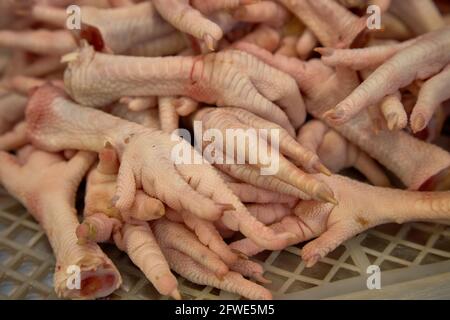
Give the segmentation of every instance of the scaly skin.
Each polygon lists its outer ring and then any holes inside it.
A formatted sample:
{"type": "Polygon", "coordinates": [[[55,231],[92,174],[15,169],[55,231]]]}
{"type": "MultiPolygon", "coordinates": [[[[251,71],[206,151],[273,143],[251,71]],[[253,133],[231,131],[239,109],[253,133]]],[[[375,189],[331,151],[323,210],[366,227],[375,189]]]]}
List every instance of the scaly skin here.
{"type": "Polygon", "coordinates": [[[28,8],[29,14],[34,20],[46,23],[56,27],[65,28],[67,19],[67,14],[65,9],[45,4],[33,4],[32,1],[29,1],[32,6],[31,8],[28,8]]]}
{"type": "Polygon", "coordinates": [[[75,195],[79,184],[95,158],[95,154],[80,152],[69,161],[65,161],[60,155],[35,150],[32,146],[19,151],[18,158],[4,152],[0,152],[0,180],[4,187],[25,206],[42,227],[48,237],[56,258],[56,267],[54,279],[55,291],[59,297],[91,299],[107,296],[117,289],[121,283],[121,277],[114,265],[96,244],[78,245],[75,233],[78,223],[75,207],[75,195]],[[81,270],[81,289],[68,289],[67,284],[70,274],[66,273],[67,268],[72,265],[79,266],[81,270]]]}
{"type": "Polygon", "coordinates": [[[117,182],[115,205],[122,212],[132,207],[138,189],[142,188],[149,196],[154,196],[177,211],[186,210],[202,218],[213,221],[221,218],[228,228],[241,232],[267,248],[275,250],[285,244],[290,234],[275,234],[249,214],[245,207],[226,185],[210,164],[176,164],[172,158],[172,152],[176,146],[188,152],[191,157],[196,153],[186,141],[171,136],[155,129],[150,129],[112,116],[94,109],[80,107],[66,99],[61,91],[51,86],[45,86],[37,90],[30,100],[27,110],[28,134],[34,144],[44,149],[58,151],[67,149],[88,150],[100,152],[107,141],[111,143],[118,154],[121,162],[117,182]]]}
{"type": "Polygon", "coordinates": [[[367,177],[370,182],[377,186],[390,186],[389,180],[377,163],[358,147],[348,141],[337,132],[331,129],[325,124],[318,120],[311,120],[304,125],[300,130],[297,139],[301,144],[318,154],[320,159],[335,173],[337,173],[345,168],[354,167],[367,177]]]}
{"type": "MultiPolygon", "coordinates": [[[[297,235],[297,239],[292,241],[291,245],[316,238],[302,248],[302,257],[308,267],[312,267],[315,263],[348,239],[376,225],[388,223],[403,223],[411,221],[432,221],[450,218],[450,192],[417,192],[375,187],[340,176],[322,177],[336,190],[339,203],[335,208],[329,204],[320,204],[314,201],[301,201],[295,210],[295,216],[288,216],[278,223],[271,226],[276,231],[289,231],[297,235]],[[366,195],[363,197],[354,197],[362,194],[366,195]]],[[[231,243],[231,247],[249,256],[256,254],[262,250],[246,239],[231,243]]]]}
{"type": "Polygon", "coordinates": [[[130,259],[137,265],[149,280],[162,295],[169,295],[178,300],[182,298],[177,288],[178,287],[178,283],[175,277],[172,273],[164,255],[151,229],[148,225],[136,225],[126,224],[123,228],[123,241],[119,244],[116,240],[116,244],[129,255],[130,259]]]}
{"type": "Polygon", "coordinates": [[[422,80],[434,75],[442,70],[446,65],[450,63],[450,26],[428,34],[424,36],[412,45],[407,47],[400,51],[378,68],[360,85],[348,96],[333,109],[328,112],[326,116],[331,121],[337,124],[341,124],[347,121],[369,106],[380,102],[384,96],[395,93],[399,89],[408,85],[416,79],[422,80]]]}
{"type": "Polygon", "coordinates": [[[81,10],[83,27],[80,33],[80,37],[89,41],[98,50],[106,49],[117,54],[124,53],[135,46],[153,39],[173,33],[174,29],[159,16],[154,6],[155,4],[149,1],[146,1],[132,6],[121,7],[108,9],[102,9],[91,7],[82,7],[81,10]]]}
{"type": "Polygon", "coordinates": [[[380,39],[392,39],[402,41],[410,39],[414,37],[413,33],[407,25],[400,19],[396,16],[389,12],[385,12],[381,17],[382,29],[380,30],[374,30],[373,34],[375,38],[380,39]]]}
{"type": "Polygon", "coordinates": [[[450,64],[448,64],[446,68],[441,72],[425,82],[420,91],[418,97],[417,102],[413,109],[410,119],[411,124],[411,128],[415,133],[423,130],[428,124],[436,110],[438,109],[441,104],[450,98],[450,64]]]}
{"type": "Polygon", "coordinates": [[[184,223],[186,227],[190,229],[197,237],[200,242],[221,258],[226,265],[231,266],[238,260],[238,255],[230,249],[221,236],[212,222],[201,219],[185,211],[180,212],[176,212],[170,209],[167,211],[167,216],[170,221],[184,223]]]}
{"type": "Polygon", "coordinates": [[[0,136],[0,150],[7,151],[16,150],[22,147],[28,143],[28,138],[26,134],[26,125],[25,120],[17,124],[9,131],[1,135],[0,136]]]}
{"type": "Polygon", "coordinates": [[[177,99],[173,97],[158,97],[159,113],[159,117],[161,126],[161,130],[169,134],[171,134],[179,128],[179,116],[176,110],[175,104],[177,99]]]}
{"type": "Polygon", "coordinates": [[[132,6],[136,3],[135,2],[134,0],[108,0],[108,1],[112,7],[121,7],[132,6]]]}
{"type": "Polygon", "coordinates": [[[27,99],[26,97],[21,95],[14,92],[6,92],[0,96],[0,134],[4,134],[12,128],[19,122],[23,119],[25,107],[26,107],[27,99]]]}
{"type": "Polygon", "coordinates": [[[307,29],[305,29],[301,36],[299,38],[296,45],[296,49],[298,57],[302,60],[306,60],[313,51],[314,48],[318,46],[318,41],[314,34],[313,34],[311,30],[307,29]]]}
{"type": "MultiPolygon", "coordinates": [[[[312,179],[282,155],[289,157],[293,162],[303,166],[308,172],[323,172],[328,174],[329,172],[322,164],[317,155],[296,142],[287,132],[277,125],[256,116],[246,110],[235,108],[204,108],[193,116],[193,121],[201,121],[204,130],[211,129],[220,130],[225,141],[216,140],[210,144],[205,143],[203,150],[204,154],[211,153],[211,148],[230,157],[238,156],[245,156],[246,164],[261,168],[267,165],[262,162],[261,156],[257,155],[256,163],[250,162],[251,156],[250,146],[239,146],[234,144],[234,141],[228,141],[226,131],[228,129],[240,129],[250,133],[252,128],[257,136],[259,148],[274,148],[267,132],[267,139],[255,131],[259,129],[274,130],[279,134],[279,141],[276,146],[281,153],[278,160],[271,161],[278,161],[279,165],[277,172],[272,175],[304,192],[309,195],[314,199],[325,201],[333,201],[333,193],[328,187],[312,179]]],[[[270,149],[273,153],[279,151],[270,149]]]]}
{"type": "Polygon", "coordinates": [[[252,23],[260,23],[268,25],[277,28],[279,28],[285,24],[290,17],[289,12],[281,5],[275,2],[271,1],[260,1],[253,4],[242,6],[237,9],[233,12],[233,16],[236,20],[252,23]]]}
{"type": "Polygon", "coordinates": [[[188,280],[201,285],[208,285],[238,294],[250,299],[271,299],[271,295],[269,291],[258,285],[243,278],[242,275],[232,271],[228,271],[228,267],[224,264],[220,264],[220,259],[212,252],[198,242],[197,238],[180,224],[170,222],[164,219],[160,219],[152,223],[152,228],[164,254],[173,270],[188,280]],[[228,272],[217,275],[217,270],[222,272],[226,270],[228,272]]]}
{"type": "Polygon", "coordinates": [[[179,95],[191,97],[196,100],[220,106],[238,106],[279,124],[293,134],[292,124],[297,129],[305,120],[304,104],[296,83],[290,76],[266,65],[250,55],[234,50],[210,54],[199,57],[142,58],[108,55],[97,53],[90,47],[85,47],[78,52],[76,58],[70,62],[64,77],[67,90],[76,101],[86,106],[97,106],[106,105],[124,96],[132,96],[141,97],[158,95],[175,96],[179,95]],[[284,109],[285,113],[280,108],[284,109]]]}
{"type": "Polygon", "coordinates": [[[128,104],[128,108],[132,111],[136,111],[137,112],[146,110],[151,108],[155,108],[158,106],[157,99],[156,97],[147,97],[143,98],[135,98],[131,99],[128,104]]]}
{"type": "MultiPolygon", "coordinates": [[[[336,126],[332,123],[327,123],[350,141],[358,146],[400,178],[403,183],[411,190],[417,190],[426,182],[450,166],[450,155],[445,151],[434,145],[422,142],[401,131],[392,132],[384,130],[376,134],[372,129],[372,124],[369,114],[365,111],[360,113],[357,117],[342,125],[336,126]]],[[[359,81],[355,73],[339,67],[336,73],[318,60],[310,60],[307,64],[295,59],[290,59],[282,57],[274,57],[269,53],[257,47],[245,44],[239,48],[255,55],[260,59],[269,64],[291,74],[296,79],[298,84],[306,96],[306,103],[308,111],[314,116],[327,122],[323,114],[334,106],[358,86],[359,81]]]]}
{"type": "Polygon", "coordinates": [[[151,57],[160,57],[167,56],[176,55],[186,49],[188,45],[186,38],[181,32],[176,31],[166,35],[152,39],[143,43],[141,43],[127,50],[126,55],[134,56],[151,57]]]}
{"type": "Polygon", "coordinates": [[[394,0],[369,0],[369,5],[375,5],[379,7],[381,12],[384,14],[391,8],[392,2],[394,0]]]}
{"type": "Polygon", "coordinates": [[[266,176],[260,174],[260,169],[256,168],[252,166],[232,164],[216,164],[215,166],[223,172],[233,178],[251,185],[264,189],[283,194],[292,196],[301,199],[311,199],[311,197],[297,188],[274,176],[266,176]]]}
{"type": "Polygon", "coordinates": [[[408,1],[396,0],[392,0],[390,11],[401,18],[408,26],[412,30],[418,35],[426,33],[444,27],[444,22],[441,14],[435,4],[432,0],[414,0],[408,1]]]}
{"type": "Polygon", "coordinates": [[[314,34],[324,46],[342,48],[349,47],[359,34],[363,31],[366,26],[366,22],[364,18],[359,18],[345,8],[334,1],[320,0],[276,0],[285,6],[305,24],[314,34]]]}
{"type": "Polygon", "coordinates": [[[14,2],[10,1],[0,1],[0,30],[4,28],[5,28],[9,27],[12,22],[13,22],[15,17],[14,10],[15,10],[14,6],[14,2]]]}
{"type": "Polygon", "coordinates": [[[393,94],[386,96],[382,101],[380,105],[380,109],[386,121],[388,127],[390,131],[397,130],[401,130],[406,128],[408,122],[408,118],[401,100],[401,95],[399,91],[393,94]]]}
{"type": "Polygon", "coordinates": [[[216,11],[225,10],[229,10],[237,8],[243,6],[258,2],[258,0],[190,0],[193,7],[194,7],[198,10],[204,14],[208,14],[216,11]]]}
{"type": "Polygon", "coordinates": [[[195,261],[200,264],[219,277],[223,276],[229,272],[228,266],[222,261],[218,255],[209,249],[198,240],[196,235],[190,231],[182,224],[172,222],[166,219],[160,219],[153,222],[152,227],[157,241],[162,248],[168,248],[175,249],[185,254],[195,261]]]}
{"type": "MultiPolygon", "coordinates": [[[[79,35],[83,38],[97,45],[99,50],[108,49],[117,53],[123,53],[126,49],[145,41],[170,33],[174,29],[159,16],[151,2],[144,2],[137,5],[130,1],[127,6],[121,5],[112,5],[111,7],[99,6],[95,6],[89,3],[85,4],[78,4],[81,8],[81,21],[83,25],[83,31],[79,35]]],[[[67,16],[65,7],[73,3],[73,1],[64,7],[59,7],[46,4],[40,4],[29,1],[28,15],[37,21],[52,25],[61,28],[66,28],[67,16]]]]}
{"type": "Polygon", "coordinates": [[[239,40],[232,45],[232,47],[239,43],[245,42],[253,44],[271,52],[274,52],[278,47],[281,40],[279,31],[264,25],[259,25],[256,29],[249,33],[239,40]]]}

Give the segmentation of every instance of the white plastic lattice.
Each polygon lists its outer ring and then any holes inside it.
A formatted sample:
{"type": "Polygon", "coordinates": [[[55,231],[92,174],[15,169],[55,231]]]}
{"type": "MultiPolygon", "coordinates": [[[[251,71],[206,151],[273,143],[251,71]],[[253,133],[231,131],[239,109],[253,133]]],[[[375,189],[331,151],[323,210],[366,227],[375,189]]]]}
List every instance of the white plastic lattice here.
{"type": "MultiPolygon", "coordinates": [[[[444,276],[450,269],[450,227],[445,224],[412,223],[403,225],[386,225],[375,228],[348,241],[331,253],[314,267],[307,270],[300,257],[302,245],[294,246],[279,252],[264,252],[254,258],[265,266],[265,276],[273,282],[267,286],[277,299],[310,299],[344,297],[357,298],[367,295],[366,281],[367,277],[366,271],[368,266],[374,264],[379,265],[382,272],[382,285],[389,287],[393,285],[406,284],[432,276],[441,275],[440,286],[444,280],[450,288],[450,277],[444,276]]],[[[20,204],[2,191],[0,195],[0,299],[57,299],[52,287],[54,260],[50,246],[45,235],[39,226],[20,204]]],[[[127,256],[111,246],[105,246],[104,250],[117,265],[123,276],[123,286],[109,298],[114,299],[163,299],[145,277],[130,261],[127,256]]],[[[180,278],[180,289],[185,299],[238,299],[238,296],[209,287],[200,286],[180,278]]],[[[442,298],[450,298],[450,290],[440,293],[442,298]]],[[[401,294],[392,297],[402,298],[401,294]]]]}

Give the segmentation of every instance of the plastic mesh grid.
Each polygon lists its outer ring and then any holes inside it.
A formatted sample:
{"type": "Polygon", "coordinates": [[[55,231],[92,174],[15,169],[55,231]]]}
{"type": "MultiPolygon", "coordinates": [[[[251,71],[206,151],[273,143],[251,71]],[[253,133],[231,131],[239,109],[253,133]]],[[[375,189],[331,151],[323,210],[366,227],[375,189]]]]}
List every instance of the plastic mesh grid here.
{"type": "MultiPolygon", "coordinates": [[[[254,258],[263,264],[266,271],[264,276],[273,281],[266,286],[273,292],[275,298],[331,298],[336,295],[364,289],[367,266],[374,264],[379,265],[384,274],[401,269],[405,275],[416,266],[423,268],[430,268],[443,262],[450,262],[450,227],[445,224],[412,223],[403,225],[384,225],[368,231],[346,242],[312,268],[306,268],[300,257],[302,245],[294,246],[278,252],[264,252],[254,258]]],[[[20,204],[3,192],[0,192],[0,299],[57,299],[52,287],[54,260],[50,246],[45,235],[39,226],[20,204]]],[[[131,262],[126,255],[112,246],[104,246],[104,250],[116,264],[123,276],[123,286],[109,298],[114,299],[167,299],[160,296],[151,284],[131,262]]],[[[238,299],[238,296],[213,288],[194,284],[180,278],[180,291],[185,299],[238,299]]],[[[408,280],[419,278],[428,272],[419,272],[413,271],[408,280]]],[[[441,272],[449,269],[447,265],[441,272]]],[[[439,272],[435,267],[432,272],[439,272]]]]}

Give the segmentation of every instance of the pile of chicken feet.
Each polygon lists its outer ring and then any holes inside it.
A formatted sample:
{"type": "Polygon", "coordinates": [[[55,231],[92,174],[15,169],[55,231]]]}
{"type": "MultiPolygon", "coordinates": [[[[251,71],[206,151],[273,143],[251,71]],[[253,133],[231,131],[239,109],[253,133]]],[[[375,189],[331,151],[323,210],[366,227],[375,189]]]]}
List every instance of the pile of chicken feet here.
{"type": "Polygon", "coordinates": [[[121,286],[121,274],[97,243],[112,243],[125,252],[161,294],[181,299],[175,273],[195,283],[216,287],[252,299],[272,299],[271,292],[264,287],[263,267],[248,258],[264,250],[279,250],[305,241],[301,256],[308,268],[348,239],[378,224],[423,220],[436,221],[450,218],[449,172],[450,153],[434,143],[440,136],[450,102],[450,3],[445,0],[150,0],[0,0],[0,184],[23,204],[45,230],[56,257],[54,287],[60,298],[105,298],[121,286]],[[256,137],[279,156],[279,168],[274,175],[262,175],[263,162],[223,163],[208,161],[193,164],[174,162],[172,150],[180,145],[199,157],[205,151],[226,157],[245,150],[211,140],[197,146],[175,134],[177,129],[191,129],[200,122],[202,130],[252,129],[268,129],[280,132],[277,150],[262,136],[256,137]],[[74,265],[81,267],[81,287],[69,289],[67,268],[74,265]],[[380,28],[369,28],[367,8],[375,5],[381,15],[380,28]],[[365,183],[336,174],[351,166],[360,172],[365,183]],[[84,183],[83,217],[79,223],[75,196],[84,183]],[[80,28],[68,28],[68,19],[76,19],[80,13],[80,28]],[[71,5],[78,5],[80,12],[66,10],[71,5]]]}

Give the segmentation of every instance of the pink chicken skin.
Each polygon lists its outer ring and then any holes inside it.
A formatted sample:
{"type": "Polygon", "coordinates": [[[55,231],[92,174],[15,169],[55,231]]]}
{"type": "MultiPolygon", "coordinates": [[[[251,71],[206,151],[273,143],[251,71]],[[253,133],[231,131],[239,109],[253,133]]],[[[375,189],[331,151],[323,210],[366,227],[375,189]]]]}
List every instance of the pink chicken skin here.
{"type": "Polygon", "coordinates": [[[450,62],[450,28],[446,27],[425,35],[409,46],[399,51],[374,71],[367,79],[342,101],[325,115],[331,122],[342,124],[359,113],[362,109],[379,102],[386,96],[394,93],[399,89],[408,85],[416,79],[423,80],[430,78],[421,90],[417,103],[411,116],[411,127],[415,133],[424,129],[436,109],[441,103],[450,98],[447,88],[450,82],[450,72],[447,66],[450,62]]]}
{"type": "Polygon", "coordinates": [[[180,299],[180,294],[177,288],[178,284],[167,263],[156,241],[147,221],[161,218],[165,212],[164,206],[159,200],[151,198],[141,191],[138,191],[134,202],[131,208],[121,212],[112,205],[111,200],[115,192],[119,163],[117,155],[111,145],[107,145],[99,154],[99,161],[96,167],[91,170],[87,179],[84,215],[83,221],[77,228],[76,233],[79,244],[114,241],[119,248],[127,253],[132,261],[136,264],[162,295],[168,295],[176,299],[180,299]]]}
{"type": "MultiPolygon", "coordinates": [[[[208,285],[238,294],[249,299],[272,299],[272,294],[265,288],[244,278],[242,274],[234,271],[228,271],[227,267],[216,254],[210,251],[199,242],[194,234],[190,233],[182,224],[171,222],[164,219],[160,219],[152,222],[152,228],[159,244],[172,269],[179,274],[192,282],[203,285],[208,285]]],[[[240,270],[247,276],[250,270],[255,270],[255,265],[241,260],[235,267],[240,270]]]]}
{"type": "Polygon", "coordinates": [[[121,277],[115,266],[96,244],[79,245],[75,232],[79,224],[77,219],[75,207],[75,193],[84,175],[95,159],[95,154],[84,152],[77,153],[71,160],[67,161],[60,155],[37,150],[31,146],[27,146],[19,151],[17,157],[4,152],[0,152],[0,180],[2,185],[25,206],[42,227],[48,237],[56,258],[56,266],[54,278],[55,291],[59,297],[67,298],[90,299],[108,296],[121,285],[121,277]],[[70,289],[68,282],[70,274],[66,272],[70,266],[78,266],[81,271],[81,289],[70,289]]]}
{"type": "MultiPolygon", "coordinates": [[[[279,147],[282,154],[279,160],[279,169],[273,176],[295,187],[309,195],[316,200],[334,202],[332,194],[332,190],[325,185],[311,178],[282,155],[290,158],[292,162],[300,165],[309,172],[321,172],[327,174],[331,174],[328,170],[320,161],[317,155],[304,147],[298,143],[284,130],[280,126],[258,117],[251,113],[243,109],[235,108],[204,108],[193,116],[193,121],[197,121],[201,122],[205,130],[212,128],[212,129],[221,130],[225,138],[227,128],[232,128],[245,130],[270,128],[279,132],[280,139],[279,143],[279,147]]],[[[232,157],[236,150],[229,148],[229,141],[216,141],[211,145],[214,149],[227,155],[232,157]]],[[[258,145],[266,145],[270,149],[270,139],[266,139],[262,136],[258,136],[258,145]]],[[[258,158],[258,163],[250,165],[257,167],[264,167],[258,158]]],[[[249,155],[249,150],[237,150],[242,154],[249,155]]],[[[209,146],[204,146],[205,150],[209,146]]]]}
{"type": "Polygon", "coordinates": [[[75,39],[68,30],[49,30],[39,29],[41,30],[18,31],[0,30],[0,46],[9,48],[25,50],[34,53],[44,55],[60,55],[72,52],[77,47],[75,39]]]}
{"type": "Polygon", "coordinates": [[[242,6],[233,11],[233,16],[234,18],[240,21],[255,23],[260,23],[271,26],[276,28],[280,27],[286,23],[290,17],[290,15],[286,8],[276,2],[272,1],[255,1],[255,3],[242,6]]]}
{"type": "Polygon", "coordinates": [[[118,154],[121,162],[117,179],[117,187],[114,199],[115,205],[121,212],[131,208],[136,197],[136,190],[142,188],[148,195],[156,197],[175,210],[186,210],[202,218],[213,221],[220,218],[232,230],[239,230],[265,247],[270,248],[283,247],[290,235],[288,234],[275,234],[249,214],[245,207],[224,183],[211,165],[206,163],[200,165],[174,164],[171,160],[171,151],[177,143],[185,144],[188,151],[192,147],[178,138],[172,141],[171,136],[158,130],[144,127],[115,117],[94,109],[84,108],[68,100],[62,91],[52,86],[44,86],[35,92],[28,104],[26,116],[29,136],[33,144],[50,151],[55,151],[68,149],[100,151],[108,140],[111,143],[118,154]],[[152,169],[156,162],[158,170],[152,169]],[[86,139],[80,138],[83,134],[86,139]],[[172,179],[167,179],[169,174],[172,179]]]}
{"type": "Polygon", "coordinates": [[[442,28],[445,24],[442,15],[436,5],[432,0],[412,0],[407,2],[399,0],[391,0],[390,11],[394,14],[401,17],[408,27],[413,30],[415,34],[419,35],[442,28]]]}
{"type": "Polygon", "coordinates": [[[7,132],[23,119],[25,107],[27,102],[27,98],[21,95],[11,91],[7,91],[3,92],[0,91],[0,135],[7,132]]]}
{"type": "Polygon", "coordinates": [[[153,4],[163,18],[171,23],[177,29],[191,35],[196,38],[204,41],[208,49],[212,51],[215,49],[217,43],[223,36],[223,31],[220,26],[203,15],[208,14],[221,10],[237,8],[242,5],[253,3],[256,0],[196,0],[192,1],[184,0],[154,0],[153,4]]]}
{"type": "Polygon", "coordinates": [[[345,68],[339,68],[335,71],[325,65],[319,60],[311,60],[306,63],[297,60],[279,56],[275,57],[266,51],[248,44],[241,44],[239,48],[255,55],[267,63],[291,74],[295,79],[305,94],[307,110],[315,117],[323,120],[341,134],[398,176],[409,189],[416,190],[429,183],[439,174],[450,166],[450,154],[436,146],[419,140],[402,131],[395,131],[383,130],[377,133],[373,130],[373,123],[368,111],[363,111],[355,118],[341,125],[337,125],[333,122],[326,122],[330,119],[324,115],[328,111],[359,85],[359,80],[355,72],[345,68]]]}
{"type": "Polygon", "coordinates": [[[309,120],[300,130],[296,139],[304,146],[311,150],[316,151],[319,157],[332,171],[336,173],[346,168],[353,167],[359,171],[373,184],[377,186],[390,186],[389,180],[381,167],[368,155],[359,148],[347,140],[338,133],[319,120],[309,120]]]}
{"type": "MultiPolygon", "coordinates": [[[[80,243],[114,241],[120,249],[125,251],[161,294],[171,296],[176,299],[181,299],[180,294],[177,289],[177,281],[171,272],[163,254],[146,221],[158,220],[165,211],[160,202],[143,194],[136,198],[135,204],[128,212],[124,213],[119,212],[111,206],[110,200],[114,193],[114,187],[119,166],[116,152],[108,145],[100,152],[98,165],[88,175],[83,224],[78,226],[76,233],[80,243]]],[[[233,252],[218,234],[211,222],[198,218],[187,212],[183,212],[182,217],[169,208],[169,215],[176,221],[180,219],[185,221],[186,225],[192,227],[195,234],[190,232],[180,224],[167,223],[158,225],[155,230],[164,230],[158,232],[158,241],[165,248],[178,251],[186,256],[213,273],[205,279],[210,279],[222,278],[227,275],[230,269],[259,281],[268,282],[262,277],[263,269],[257,264],[248,260],[242,261],[242,255],[233,252]]],[[[235,275],[225,284],[216,286],[226,289],[236,282],[241,282],[246,287],[259,288],[235,275]]],[[[270,193],[263,195],[262,199],[271,200],[270,193]]],[[[245,294],[245,288],[240,288],[237,292],[245,294]]],[[[286,197],[281,196],[278,200],[283,201],[286,197]]]]}
{"type": "MultiPolygon", "coordinates": [[[[314,201],[301,201],[294,211],[294,216],[289,216],[272,226],[273,230],[291,232],[297,234],[297,239],[293,240],[290,245],[317,238],[304,246],[302,250],[302,258],[308,267],[312,266],[319,260],[335,249],[343,242],[367,229],[380,224],[391,223],[404,223],[410,221],[433,221],[450,218],[450,192],[417,192],[375,187],[340,176],[322,177],[336,192],[339,205],[333,207],[331,204],[320,204],[314,201]],[[355,195],[366,195],[362,197],[355,197],[355,195]]],[[[263,250],[248,239],[243,239],[231,244],[231,247],[249,256],[254,255],[263,250]]]]}
{"type": "Polygon", "coordinates": [[[294,135],[294,128],[298,128],[305,120],[306,115],[302,98],[295,82],[290,76],[266,65],[262,62],[248,54],[235,50],[193,57],[143,58],[107,55],[95,52],[92,47],[84,47],[72,57],[64,76],[67,91],[74,100],[86,106],[103,106],[118,100],[124,96],[138,97],[159,95],[170,96],[187,96],[196,100],[221,106],[236,106],[249,110],[262,117],[277,123],[294,135]]]}
{"type": "Polygon", "coordinates": [[[27,102],[27,97],[21,94],[25,94],[28,92],[29,86],[27,85],[23,93],[12,87],[10,84],[18,82],[24,83],[24,81],[11,80],[9,81],[4,81],[4,85],[9,89],[5,90],[0,89],[0,150],[8,151],[17,149],[23,147],[28,141],[26,134],[26,126],[24,120],[25,109],[27,102]]]}
{"type": "Polygon", "coordinates": [[[246,35],[232,44],[232,47],[237,45],[243,42],[250,43],[267,50],[273,53],[277,49],[280,43],[280,32],[273,28],[269,27],[265,25],[260,25],[251,32],[246,35]]]}
{"type": "Polygon", "coordinates": [[[29,210],[45,231],[56,256],[55,288],[59,298],[86,299],[106,297],[121,285],[120,274],[98,245],[111,244],[124,253],[163,297],[182,300],[183,288],[177,276],[202,286],[211,286],[250,299],[271,299],[273,294],[262,285],[271,282],[264,278],[264,266],[249,258],[262,250],[280,250],[305,241],[301,255],[308,268],[348,239],[376,225],[422,220],[435,223],[449,218],[450,159],[447,118],[450,110],[450,3],[446,0],[0,0],[0,183],[29,210]],[[69,289],[67,267],[81,266],[81,289],[69,289]],[[75,199],[83,214],[81,221],[76,217],[75,199]]]}
{"type": "MultiPolygon", "coordinates": [[[[78,39],[85,39],[97,49],[116,53],[123,53],[142,43],[168,34],[174,31],[174,28],[163,20],[155,9],[151,2],[147,1],[129,6],[123,6],[112,8],[102,8],[90,6],[83,6],[80,8],[82,28],[76,32],[78,39]]],[[[34,4],[30,9],[31,15],[35,20],[57,26],[62,28],[66,28],[67,14],[65,8],[60,8],[39,4],[34,4]]]]}
{"type": "Polygon", "coordinates": [[[349,47],[366,27],[366,19],[358,17],[345,8],[334,1],[320,0],[276,0],[295,15],[313,32],[322,45],[331,47],[344,48],[349,47]]]}
{"type": "Polygon", "coordinates": [[[119,168],[119,162],[116,153],[110,144],[108,144],[99,154],[99,162],[96,168],[90,171],[87,178],[84,216],[84,220],[77,229],[77,235],[78,239],[87,241],[102,242],[108,241],[116,230],[125,222],[130,223],[136,223],[153,220],[162,217],[165,213],[164,205],[158,200],[148,196],[141,190],[137,191],[134,203],[130,209],[120,212],[112,205],[111,201],[115,193],[117,185],[117,175],[119,168]]]}

